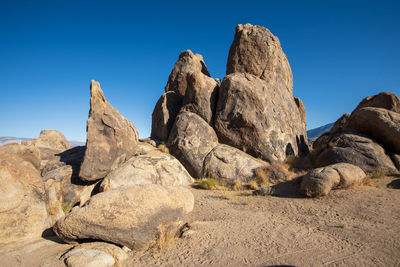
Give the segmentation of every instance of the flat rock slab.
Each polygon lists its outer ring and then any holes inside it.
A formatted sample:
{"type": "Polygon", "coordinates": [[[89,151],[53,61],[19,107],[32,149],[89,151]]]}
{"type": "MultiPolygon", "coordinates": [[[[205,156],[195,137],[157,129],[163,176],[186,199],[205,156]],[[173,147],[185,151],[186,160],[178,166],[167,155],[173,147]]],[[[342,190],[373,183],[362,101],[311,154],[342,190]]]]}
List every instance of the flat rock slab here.
{"type": "Polygon", "coordinates": [[[56,234],[62,239],[66,241],[70,241],[80,239],[91,239],[102,240],[130,248],[136,250],[149,247],[156,244],[158,240],[164,240],[166,236],[175,236],[184,224],[184,216],[193,209],[194,201],[193,194],[188,189],[181,187],[168,187],[155,184],[151,185],[133,186],[122,187],[94,195],[86,205],[80,208],[76,207],[65,217],[57,221],[53,229],[56,234]]]}
{"type": "Polygon", "coordinates": [[[115,169],[134,155],[138,141],[138,134],[133,124],[125,118],[106,100],[98,82],[92,81],[90,89],[91,89],[90,111],[87,123],[87,138],[85,155],[79,173],[80,178],[86,181],[94,181],[105,177],[111,170],[115,169]]]}

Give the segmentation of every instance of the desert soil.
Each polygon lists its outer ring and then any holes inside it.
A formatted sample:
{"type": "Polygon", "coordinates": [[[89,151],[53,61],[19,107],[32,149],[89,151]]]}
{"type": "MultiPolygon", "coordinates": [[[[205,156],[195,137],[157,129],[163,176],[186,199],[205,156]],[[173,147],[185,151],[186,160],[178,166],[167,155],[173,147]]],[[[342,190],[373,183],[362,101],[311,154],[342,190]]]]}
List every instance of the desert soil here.
{"type": "MultiPolygon", "coordinates": [[[[295,189],[290,184],[276,196],[252,196],[250,191],[209,191],[192,189],[196,200],[194,209],[190,216],[190,228],[170,246],[162,251],[152,250],[131,253],[130,258],[125,262],[124,266],[271,266],[278,265],[301,266],[400,266],[400,177],[387,177],[373,180],[370,184],[349,189],[332,191],[329,196],[314,199],[304,198],[295,194],[295,189]]],[[[53,236],[25,244],[10,245],[0,248],[0,266],[64,266],[58,259],[72,245],[60,244],[53,236]]]]}

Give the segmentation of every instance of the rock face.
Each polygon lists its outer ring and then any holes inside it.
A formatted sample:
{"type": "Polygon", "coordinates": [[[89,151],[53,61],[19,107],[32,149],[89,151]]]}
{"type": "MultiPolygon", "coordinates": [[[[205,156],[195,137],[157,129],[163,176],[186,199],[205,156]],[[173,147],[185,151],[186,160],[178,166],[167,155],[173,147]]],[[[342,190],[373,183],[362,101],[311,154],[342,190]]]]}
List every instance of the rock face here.
{"type": "Polygon", "coordinates": [[[120,267],[122,262],[129,256],[124,250],[117,246],[112,244],[100,242],[93,242],[91,243],[84,243],[77,246],[70,250],[61,257],[61,260],[69,267],[120,267]]]}
{"type": "Polygon", "coordinates": [[[270,162],[281,162],[289,155],[298,154],[299,150],[306,149],[306,130],[298,107],[294,99],[287,89],[282,89],[282,85],[270,84],[250,74],[242,73],[234,73],[225,77],[220,88],[215,120],[215,128],[220,142],[245,150],[250,154],[256,157],[259,157],[270,162]]]}
{"type": "Polygon", "coordinates": [[[0,152],[7,152],[11,154],[15,155],[21,158],[26,161],[30,162],[37,170],[40,170],[41,163],[40,152],[38,148],[34,146],[30,145],[23,145],[15,143],[12,143],[1,146],[0,147],[0,152]]]}
{"type": "Polygon", "coordinates": [[[29,146],[31,145],[36,147],[39,149],[41,158],[43,160],[48,160],[52,158],[55,154],[60,153],[66,150],[72,148],[68,142],[65,137],[61,132],[54,130],[42,130],[39,137],[27,141],[23,141],[22,144],[29,146]]]}
{"type": "Polygon", "coordinates": [[[185,96],[188,85],[188,73],[202,73],[205,75],[210,76],[210,75],[201,55],[197,54],[193,54],[191,50],[186,50],[181,53],[178,60],[175,65],[168,79],[167,84],[165,88],[165,92],[171,91],[175,92],[183,97],[185,96]]]}
{"type": "Polygon", "coordinates": [[[17,155],[8,153],[4,151],[0,151],[0,180],[2,185],[0,188],[0,243],[4,244],[12,242],[17,242],[40,237],[42,233],[49,225],[46,207],[46,196],[43,182],[39,172],[30,162],[25,160],[17,155]]]}
{"type": "Polygon", "coordinates": [[[224,79],[220,88],[214,124],[220,142],[245,150],[252,155],[271,162],[282,162],[289,155],[296,155],[307,149],[306,140],[307,140],[305,122],[305,109],[300,99],[293,97],[293,82],[292,73],[287,59],[281,48],[279,40],[267,28],[247,24],[237,26],[235,37],[230,49],[227,65],[227,75],[224,79]]]}
{"type": "Polygon", "coordinates": [[[183,97],[179,94],[178,94],[173,91],[168,91],[161,96],[156,105],[152,114],[152,123],[151,138],[159,140],[164,141],[168,139],[169,133],[172,127],[176,117],[179,112],[182,105],[183,97]]]}
{"type": "Polygon", "coordinates": [[[53,229],[58,236],[66,241],[89,238],[98,240],[102,240],[116,244],[123,245],[135,250],[149,247],[159,240],[163,240],[168,236],[175,236],[180,230],[184,223],[183,219],[186,214],[193,210],[194,203],[194,199],[193,195],[189,190],[182,187],[170,187],[153,184],[142,186],[128,186],[119,188],[94,195],[86,205],[80,208],[75,207],[69,215],[57,221],[53,229]]]}
{"type": "Polygon", "coordinates": [[[360,184],[364,180],[366,176],[362,169],[358,167],[351,164],[343,163],[339,163],[321,168],[314,169],[303,177],[300,188],[301,192],[307,196],[312,197],[324,196],[328,194],[332,189],[339,188],[347,188],[353,185],[360,184]]]}
{"type": "Polygon", "coordinates": [[[123,186],[154,184],[158,184],[168,186],[186,186],[194,182],[194,180],[179,161],[171,155],[164,153],[153,147],[151,150],[133,157],[121,166],[108,174],[103,180],[100,186],[100,191],[105,191],[123,186]]]}
{"type": "Polygon", "coordinates": [[[255,158],[235,148],[226,145],[220,144],[213,149],[206,157],[204,161],[203,177],[211,177],[220,180],[231,182],[238,179],[242,182],[246,183],[252,180],[256,179],[257,174],[255,170],[261,169],[265,169],[270,165],[260,160],[255,158]]]}
{"type": "Polygon", "coordinates": [[[190,112],[182,112],[177,117],[174,125],[172,129],[167,143],[171,153],[173,155],[181,162],[193,177],[197,178],[202,177],[203,163],[205,158],[208,154],[218,143],[218,139],[213,129],[199,116],[190,112]]]}
{"type": "Polygon", "coordinates": [[[332,136],[327,140],[324,141],[324,146],[317,147],[322,151],[316,158],[316,166],[325,166],[336,163],[345,162],[355,165],[361,168],[364,172],[371,173],[377,170],[383,171],[386,173],[396,173],[397,169],[390,158],[385,152],[382,146],[365,136],[353,133],[340,133],[332,136]]]}
{"type": "Polygon", "coordinates": [[[89,117],[87,123],[87,138],[85,155],[79,173],[80,178],[86,181],[93,181],[103,178],[111,171],[126,161],[134,155],[138,141],[138,134],[133,124],[125,118],[113,107],[106,100],[98,82],[91,81],[91,96],[89,117]]]}
{"type": "Polygon", "coordinates": [[[400,153],[400,113],[395,112],[380,108],[367,107],[355,110],[351,115],[348,123],[350,127],[358,132],[365,134],[373,138],[383,144],[386,148],[395,153],[400,153]]]}

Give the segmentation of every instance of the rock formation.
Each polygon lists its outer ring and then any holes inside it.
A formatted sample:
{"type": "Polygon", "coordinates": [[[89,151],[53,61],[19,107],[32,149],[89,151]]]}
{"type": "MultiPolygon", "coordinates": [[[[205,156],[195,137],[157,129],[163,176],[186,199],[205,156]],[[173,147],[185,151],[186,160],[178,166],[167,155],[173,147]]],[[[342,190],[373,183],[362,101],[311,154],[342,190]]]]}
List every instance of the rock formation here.
{"type": "Polygon", "coordinates": [[[102,240],[129,247],[131,249],[136,250],[154,245],[154,239],[162,240],[168,235],[172,237],[179,232],[184,222],[183,220],[186,214],[193,210],[194,200],[193,194],[189,190],[182,187],[168,187],[155,184],[150,185],[134,186],[127,186],[104,192],[91,197],[90,201],[84,206],[80,208],[76,207],[65,217],[57,221],[53,228],[56,234],[64,240],[69,241],[79,239],[85,239],[89,238],[98,240],[102,240]]]}
{"type": "Polygon", "coordinates": [[[86,181],[94,181],[103,178],[112,170],[119,166],[133,156],[138,142],[138,134],[133,124],[125,118],[113,107],[106,100],[98,82],[92,81],[90,86],[91,92],[90,108],[89,117],[87,123],[87,138],[85,155],[79,173],[80,178],[86,181]]]}

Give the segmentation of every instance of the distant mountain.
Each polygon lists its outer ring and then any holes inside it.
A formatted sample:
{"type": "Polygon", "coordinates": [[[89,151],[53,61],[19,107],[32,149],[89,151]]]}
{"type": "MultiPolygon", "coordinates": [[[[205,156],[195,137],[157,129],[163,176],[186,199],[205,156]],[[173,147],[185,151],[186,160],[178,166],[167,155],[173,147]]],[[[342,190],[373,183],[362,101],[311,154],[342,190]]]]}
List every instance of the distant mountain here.
{"type": "Polygon", "coordinates": [[[312,140],[313,141],[315,140],[324,133],[328,131],[333,127],[334,123],[330,123],[325,125],[324,125],[320,127],[309,130],[307,132],[308,139],[312,140]]]}
{"type": "MultiPolygon", "coordinates": [[[[24,138],[12,137],[6,136],[8,137],[0,137],[0,146],[3,145],[10,143],[21,143],[21,141],[26,141],[32,139],[30,138],[24,138]]],[[[85,142],[83,142],[71,140],[72,141],[68,141],[69,143],[72,147],[79,146],[84,146],[85,144],[85,142]]]]}

